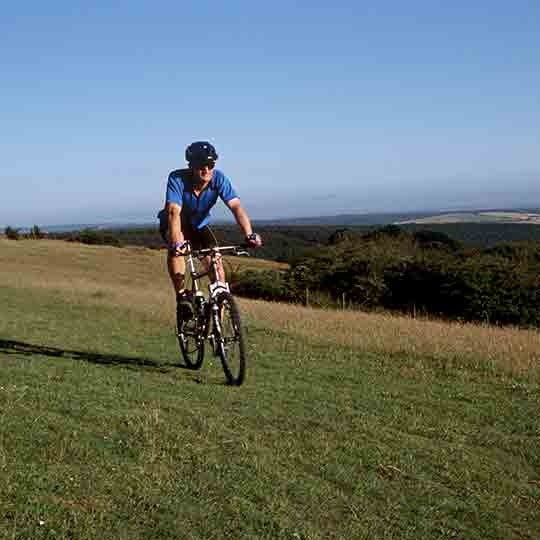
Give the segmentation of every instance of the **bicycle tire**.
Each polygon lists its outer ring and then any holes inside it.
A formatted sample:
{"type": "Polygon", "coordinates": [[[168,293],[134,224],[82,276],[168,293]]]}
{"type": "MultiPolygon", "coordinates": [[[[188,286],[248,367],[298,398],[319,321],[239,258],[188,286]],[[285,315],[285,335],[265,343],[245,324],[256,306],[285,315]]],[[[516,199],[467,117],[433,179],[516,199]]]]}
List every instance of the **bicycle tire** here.
{"type": "Polygon", "coordinates": [[[214,320],[214,332],[217,349],[227,381],[230,385],[239,386],[243,383],[245,377],[246,363],[246,354],[243,328],[241,322],[239,309],[232,295],[224,292],[219,295],[216,301],[216,303],[222,316],[218,326],[214,320]]]}
{"type": "Polygon", "coordinates": [[[177,334],[180,350],[185,364],[191,369],[200,369],[203,363],[205,350],[204,343],[204,336],[201,330],[201,322],[195,317],[187,321],[177,320],[177,334]]]}

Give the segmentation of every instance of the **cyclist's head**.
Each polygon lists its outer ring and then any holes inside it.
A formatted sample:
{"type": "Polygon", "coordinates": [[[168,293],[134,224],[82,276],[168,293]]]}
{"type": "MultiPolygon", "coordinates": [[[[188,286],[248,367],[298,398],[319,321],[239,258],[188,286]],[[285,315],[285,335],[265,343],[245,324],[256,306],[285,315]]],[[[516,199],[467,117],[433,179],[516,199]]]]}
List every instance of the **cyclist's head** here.
{"type": "Polygon", "coordinates": [[[206,141],[197,141],[189,145],[186,149],[185,156],[190,168],[195,169],[198,167],[202,167],[206,165],[211,169],[212,169],[218,157],[218,155],[213,145],[206,141]]]}

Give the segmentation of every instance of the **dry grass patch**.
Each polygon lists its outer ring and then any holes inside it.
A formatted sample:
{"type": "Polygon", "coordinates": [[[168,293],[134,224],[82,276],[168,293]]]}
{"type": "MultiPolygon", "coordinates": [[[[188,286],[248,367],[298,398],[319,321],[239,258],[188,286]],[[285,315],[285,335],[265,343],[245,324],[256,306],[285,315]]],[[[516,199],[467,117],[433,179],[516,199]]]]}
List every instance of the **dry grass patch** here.
{"type": "Polygon", "coordinates": [[[449,322],[402,316],[348,311],[336,311],[307,308],[301,306],[244,300],[241,305],[247,315],[277,329],[311,338],[322,339],[348,346],[363,352],[378,352],[388,354],[422,355],[437,359],[474,360],[484,363],[492,363],[510,373],[524,375],[540,372],[540,331],[507,327],[503,328],[477,324],[449,322]]]}
{"type": "MultiPolygon", "coordinates": [[[[27,240],[18,242],[0,239],[0,284],[27,289],[36,288],[54,290],[72,301],[82,295],[91,302],[108,305],[122,305],[172,323],[174,300],[165,262],[165,252],[138,247],[119,248],[107,246],[96,246],[52,240],[27,240]]],[[[285,264],[245,257],[228,257],[226,263],[232,271],[247,269],[284,269],[285,264]]]]}
{"type": "MultiPolygon", "coordinates": [[[[508,327],[502,328],[480,324],[451,323],[421,318],[360,312],[313,309],[300,306],[243,299],[241,305],[246,317],[257,325],[315,340],[321,340],[351,347],[361,352],[414,355],[434,359],[464,360],[490,364],[512,374],[531,375],[540,373],[540,331],[508,327]]],[[[143,248],[117,248],[105,246],[90,246],[59,241],[23,241],[17,242],[0,239],[0,284],[24,288],[40,288],[53,289],[72,301],[82,295],[91,302],[108,305],[121,305],[158,319],[172,326],[174,301],[165,267],[164,253],[143,248]]],[[[250,267],[280,268],[275,263],[253,259],[235,258],[234,264],[250,267]]]]}

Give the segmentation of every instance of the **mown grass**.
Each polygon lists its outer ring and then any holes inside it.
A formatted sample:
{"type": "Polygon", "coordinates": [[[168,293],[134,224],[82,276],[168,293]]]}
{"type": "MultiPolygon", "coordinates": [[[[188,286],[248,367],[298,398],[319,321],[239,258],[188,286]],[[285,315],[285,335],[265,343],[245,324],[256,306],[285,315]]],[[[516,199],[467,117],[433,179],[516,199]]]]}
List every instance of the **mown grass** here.
{"type": "Polygon", "coordinates": [[[506,341],[502,329],[461,325],[441,326],[438,348],[430,334],[443,323],[350,313],[316,312],[292,306],[243,301],[249,344],[250,363],[246,384],[239,388],[226,387],[219,364],[208,356],[201,372],[182,369],[172,331],[172,300],[161,257],[152,252],[76,245],[59,242],[0,242],[0,538],[185,538],[316,539],[337,538],[538,538],[540,534],[540,437],[537,333],[509,329],[506,341]],[[476,336],[466,342],[477,343],[465,351],[460,335],[476,336]],[[482,339],[500,353],[482,352],[482,339]],[[527,351],[521,358],[518,343],[527,351]]]}

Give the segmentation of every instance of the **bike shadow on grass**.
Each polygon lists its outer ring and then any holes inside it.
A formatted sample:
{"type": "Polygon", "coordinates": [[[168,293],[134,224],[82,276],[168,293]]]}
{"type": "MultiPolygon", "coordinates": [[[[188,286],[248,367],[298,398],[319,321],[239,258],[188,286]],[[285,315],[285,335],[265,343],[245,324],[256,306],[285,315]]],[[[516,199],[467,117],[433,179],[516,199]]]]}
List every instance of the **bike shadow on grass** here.
{"type": "Polygon", "coordinates": [[[181,363],[164,363],[145,357],[131,356],[85,351],[79,351],[34,344],[13,340],[0,339],[0,353],[7,354],[13,354],[29,356],[38,355],[60,358],[66,358],[104,365],[121,365],[130,368],[153,370],[163,372],[167,372],[172,368],[178,368],[191,370],[188,366],[181,363]]]}

